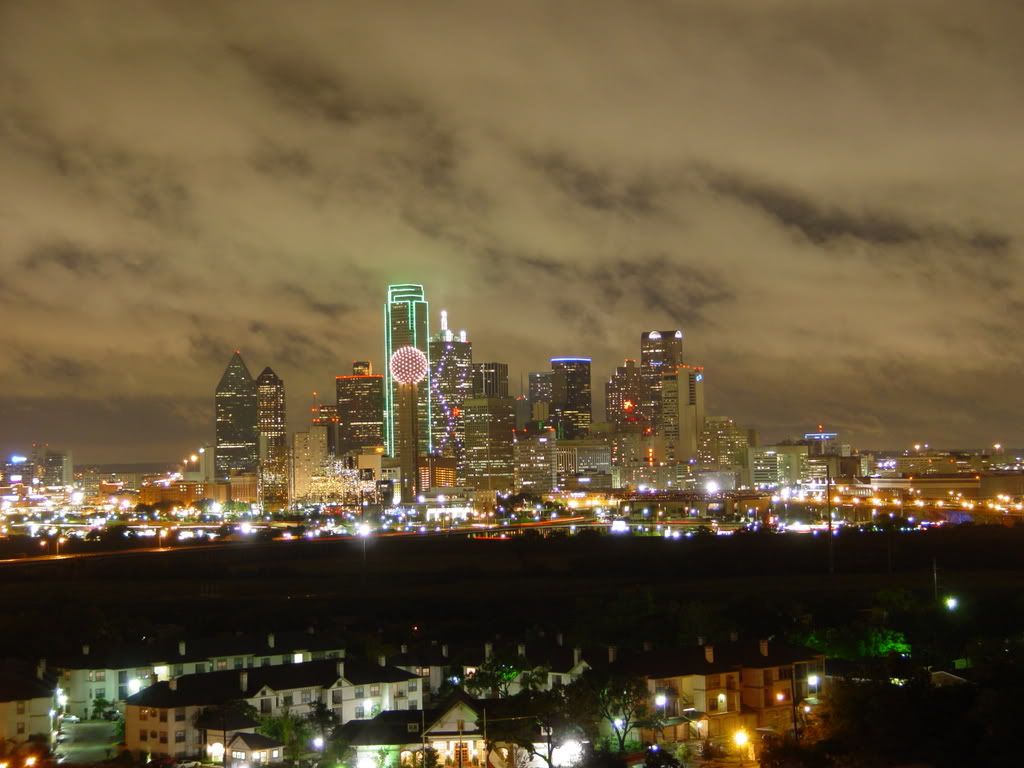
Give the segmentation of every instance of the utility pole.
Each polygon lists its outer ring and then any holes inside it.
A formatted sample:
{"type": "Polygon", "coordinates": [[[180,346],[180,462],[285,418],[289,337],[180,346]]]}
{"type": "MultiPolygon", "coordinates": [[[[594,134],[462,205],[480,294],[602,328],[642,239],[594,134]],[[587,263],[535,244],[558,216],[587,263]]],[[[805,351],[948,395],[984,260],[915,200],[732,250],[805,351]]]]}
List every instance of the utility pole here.
{"type": "Polygon", "coordinates": [[[932,571],[933,579],[933,593],[935,602],[937,603],[939,599],[938,582],[937,559],[933,556],[933,567],[932,571]]]}

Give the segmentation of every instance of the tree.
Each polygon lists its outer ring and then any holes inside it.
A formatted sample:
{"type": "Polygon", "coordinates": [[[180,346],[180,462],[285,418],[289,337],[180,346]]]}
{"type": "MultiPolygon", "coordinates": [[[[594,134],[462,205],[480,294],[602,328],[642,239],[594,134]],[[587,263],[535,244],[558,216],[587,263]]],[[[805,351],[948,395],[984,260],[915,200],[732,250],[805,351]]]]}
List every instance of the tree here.
{"type": "Polygon", "coordinates": [[[604,675],[590,669],[574,686],[579,684],[579,693],[584,701],[583,707],[595,713],[600,721],[607,722],[616,738],[619,751],[624,751],[627,735],[642,724],[658,729],[661,725],[658,715],[649,711],[647,685],[644,679],[615,673],[604,675]]]}
{"type": "Polygon", "coordinates": [[[306,718],[313,732],[326,741],[331,732],[338,724],[338,718],[335,712],[331,709],[322,701],[317,701],[306,718]]]}
{"type": "Polygon", "coordinates": [[[286,707],[279,716],[267,716],[262,720],[258,729],[262,734],[275,739],[284,745],[284,754],[292,763],[296,763],[306,750],[305,748],[310,739],[311,729],[309,720],[293,715],[286,707]]]}
{"type": "Polygon", "coordinates": [[[479,696],[491,693],[500,698],[508,697],[512,685],[523,672],[525,667],[524,660],[519,657],[508,657],[495,655],[485,661],[465,682],[466,689],[474,695],[479,696]]]}
{"type": "Polygon", "coordinates": [[[583,730],[574,714],[574,701],[567,688],[557,687],[547,691],[526,691],[513,698],[521,702],[515,711],[523,711],[525,715],[504,719],[499,718],[488,721],[489,740],[488,751],[497,743],[504,743],[521,749],[533,758],[538,758],[546,763],[549,768],[554,768],[555,750],[569,742],[582,739],[583,730]]]}
{"type": "Polygon", "coordinates": [[[103,719],[106,713],[112,709],[113,709],[113,705],[105,698],[101,696],[94,699],[93,704],[91,718],[94,719],[103,719]]]}

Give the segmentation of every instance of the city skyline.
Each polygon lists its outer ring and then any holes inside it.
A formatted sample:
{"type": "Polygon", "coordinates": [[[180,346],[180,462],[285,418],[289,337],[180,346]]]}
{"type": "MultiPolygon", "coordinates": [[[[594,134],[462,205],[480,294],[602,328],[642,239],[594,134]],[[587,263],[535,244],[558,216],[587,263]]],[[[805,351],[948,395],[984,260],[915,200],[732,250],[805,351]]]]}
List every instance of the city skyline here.
{"type": "Polygon", "coordinates": [[[881,3],[815,5],[791,0],[757,8],[731,2],[638,8],[600,3],[581,13],[525,2],[492,19],[458,3],[428,11],[312,5],[302,23],[274,5],[208,4],[177,8],[80,3],[44,10],[8,4],[0,11],[0,160],[3,164],[0,308],[11,338],[0,366],[0,450],[9,453],[39,441],[70,449],[82,462],[170,460],[210,439],[211,385],[236,347],[256,372],[268,365],[288,383],[289,429],[302,422],[314,390],[327,393],[352,360],[370,358],[382,372],[381,287],[404,280],[423,283],[433,307],[450,309],[471,333],[476,359],[508,362],[512,388],[554,354],[593,358],[593,402],[601,413],[604,383],[625,357],[639,357],[636,339],[643,329],[681,328],[687,357],[709,371],[708,412],[754,426],[769,440],[800,434],[821,421],[863,447],[1014,445],[1024,426],[1019,398],[1021,239],[1018,205],[1022,140],[1017,132],[1020,8],[939,3],[929,15],[881,3]],[[857,33],[870,19],[878,51],[857,33]]]}

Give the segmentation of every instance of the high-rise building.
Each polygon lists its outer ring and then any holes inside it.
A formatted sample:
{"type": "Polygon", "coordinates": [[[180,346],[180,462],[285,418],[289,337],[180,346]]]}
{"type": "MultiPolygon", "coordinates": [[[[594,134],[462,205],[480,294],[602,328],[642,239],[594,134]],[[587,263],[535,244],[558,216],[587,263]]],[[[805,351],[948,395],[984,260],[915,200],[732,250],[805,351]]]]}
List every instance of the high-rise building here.
{"type": "Polygon", "coordinates": [[[551,403],[553,395],[553,371],[541,371],[528,373],[528,396],[531,406],[537,402],[542,402],[551,403]]]}
{"type": "Polygon", "coordinates": [[[358,376],[365,375],[373,375],[372,364],[370,361],[353,361],[352,366],[352,375],[358,376]]]}
{"type": "Polygon", "coordinates": [[[641,333],[641,359],[640,363],[641,391],[640,415],[655,432],[661,431],[661,394],[663,378],[667,374],[671,374],[683,361],[682,347],[683,335],[681,330],[658,331],[654,330],[641,333]]]}
{"type": "Polygon", "coordinates": [[[406,345],[396,350],[389,361],[388,367],[397,389],[393,408],[395,417],[394,432],[394,457],[398,460],[401,488],[401,501],[407,504],[414,503],[419,495],[420,487],[419,467],[420,445],[418,430],[420,425],[418,403],[419,386],[429,375],[429,365],[426,355],[416,347],[406,345]]]}
{"type": "Polygon", "coordinates": [[[436,454],[455,459],[459,477],[462,477],[465,436],[463,409],[465,401],[473,396],[472,342],[468,341],[466,331],[456,334],[448,328],[447,312],[441,311],[441,329],[430,342],[430,347],[433,432],[433,447],[436,454]]]}
{"type": "Polygon", "coordinates": [[[500,362],[486,362],[473,364],[473,397],[478,398],[485,397],[498,398],[505,398],[509,396],[509,386],[508,365],[500,362]]]}
{"type": "MultiPolygon", "coordinates": [[[[389,285],[385,309],[385,411],[384,415],[385,435],[385,445],[388,455],[396,455],[395,434],[397,419],[395,404],[398,392],[398,385],[393,376],[390,362],[393,354],[399,349],[410,346],[420,350],[429,362],[429,308],[422,285],[410,284],[389,285]]],[[[418,383],[417,406],[419,452],[425,455],[432,452],[432,401],[428,374],[418,383]]]]}
{"type": "Polygon", "coordinates": [[[704,375],[702,367],[680,364],[675,371],[664,376],[662,384],[662,429],[659,437],[663,438],[665,459],[670,462],[690,463],[697,461],[699,437],[704,428],[705,415],[704,398],[704,375]]]}
{"type": "Polygon", "coordinates": [[[257,418],[257,397],[256,384],[237,350],[230,360],[216,388],[215,403],[216,431],[215,468],[218,479],[223,479],[234,473],[255,473],[258,466],[259,430],[257,418]]]}
{"type": "Polygon", "coordinates": [[[327,451],[330,456],[339,456],[340,438],[339,434],[340,422],[337,406],[333,404],[315,402],[311,409],[311,425],[323,427],[325,431],[327,442],[327,451]]]}
{"type": "Polygon", "coordinates": [[[384,391],[385,387],[383,375],[368,373],[336,376],[336,411],[339,422],[338,429],[339,436],[337,454],[339,455],[366,447],[380,446],[384,444],[384,391]]]}
{"type": "Polygon", "coordinates": [[[33,457],[36,469],[36,473],[42,485],[50,488],[71,486],[73,482],[73,476],[72,455],[70,451],[52,449],[47,445],[34,446],[33,457]]]}
{"type": "Polygon", "coordinates": [[[605,419],[618,430],[628,424],[636,424],[640,416],[641,388],[641,380],[640,371],[635,360],[631,359],[626,359],[623,366],[619,366],[606,384],[605,397],[605,419]]]}
{"type": "Polygon", "coordinates": [[[510,398],[471,398],[465,402],[466,457],[465,462],[466,484],[473,489],[507,493],[514,488],[514,456],[515,402],[510,398]]]}
{"type": "Polygon", "coordinates": [[[705,420],[698,447],[699,462],[702,469],[716,471],[745,466],[749,444],[749,431],[738,426],[732,418],[721,416],[708,416],[705,420]]]}
{"type": "Polygon", "coordinates": [[[549,428],[540,433],[533,435],[517,433],[514,451],[514,483],[516,493],[531,493],[536,494],[549,493],[557,487],[557,444],[554,429],[549,428]]]}
{"type": "Polygon", "coordinates": [[[289,490],[289,468],[287,438],[287,429],[284,382],[267,366],[256,380],[257,402],[257,421],[259,432],[259,495],[264,509],[278,510],[287,506],[289,490]]]}
{"type": "Polygon", "coordinates": [[[292,440],[291,463],[291,497],[296,500],[302,500],[310,497],[314,478],[322,474],[325,464],[329,461],[327,431],[327,425],[311,425],[308,431],[294,433],[292,440]]]}
{"type": "Polygon", "coordinates": [[[569,439],[585,435],[589,429],[592,417],[591,372],[591,359],[582,357],[559,357],[551,359],[552,373],[552,410],[560,439],[569,439]]]}

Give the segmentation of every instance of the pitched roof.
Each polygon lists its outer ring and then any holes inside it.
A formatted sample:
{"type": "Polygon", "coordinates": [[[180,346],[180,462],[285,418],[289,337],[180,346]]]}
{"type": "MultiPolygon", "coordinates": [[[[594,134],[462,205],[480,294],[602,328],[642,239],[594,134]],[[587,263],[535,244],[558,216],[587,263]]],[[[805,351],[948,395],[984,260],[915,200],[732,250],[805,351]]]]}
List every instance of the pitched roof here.
{"type": "Polygon", "coordinates": [[[23,701],[40,698],[52,698],[55,693],[56,684],[52,677],[44,674],[40,677],[36,673],[35,668],[19,662],[11,661],[0,662],[0,702],[23,701]]]}
{"type": "Polygon", "coordinates": [[[342,676],[349,682],[356,685],[405,681],[418,678],[413,674],[392,666],[383,666],[358,659],[335,660],[331,659],[299,663],[185,675],[171,681],[159,682],[126,699],[126,704],[158,708],[217,705],[244,698],[254,698],[264,687],[276,691],[315,687],[328,688],[334,686],[342,676]]]}
{"type": "Polygon", "coordinates": [[[243,744],[251,750],[278,749],[283,748],[283,744],[274,739],[258,733],[238,733],[230,740],[228,745],[229,749],[239,743],[243,744]]]}

